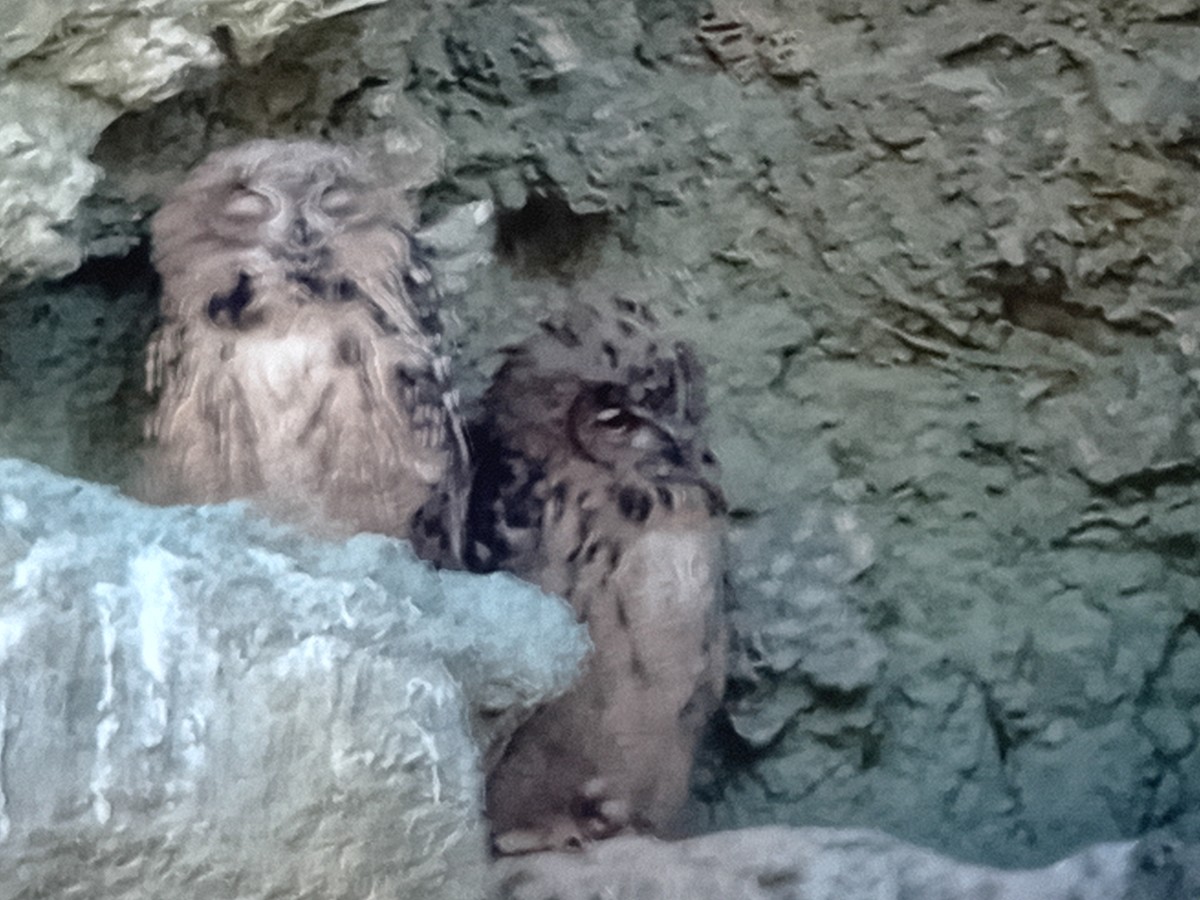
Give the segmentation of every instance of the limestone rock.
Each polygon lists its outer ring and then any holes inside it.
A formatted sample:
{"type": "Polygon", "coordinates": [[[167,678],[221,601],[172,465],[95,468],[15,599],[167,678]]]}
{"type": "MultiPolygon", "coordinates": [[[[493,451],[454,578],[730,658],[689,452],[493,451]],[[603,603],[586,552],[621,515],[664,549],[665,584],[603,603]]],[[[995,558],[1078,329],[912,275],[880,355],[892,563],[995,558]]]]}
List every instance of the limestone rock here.
{"type": "Polygon", "coordinates": [[[75,270],[83,256],[77,243],[69,237],[72,222],[81,201],[90,194],[101,172],[86,158],[97,135],[116,115],[105,104],[56,84],[9,78],[0,88],[0,287],[38,277],[59,277],[75,270]]]}
{"type": "Polygon", "coordinates": [[[943,900],[1185,900],[1200,886],[1200,847],[1186,847],[1161,839],[1098,845],[1043,869],[1010,871],[962,864],[874,831],[808,828],[792,829],[769,827],[714,834],[671,844],[644,837],[623,837],[591,845],[579,854],[544,853],[498,861],[493,874],[495,900],[587,900],[599,896],[630,900],[899,900],[916,897],[943,900]]]}
{"type": "Polygon", "coordinates": [[[235,890],[239,897],[389,895],[461,900],[480,893],[486,854],[477,748],[470,733],[472,717],[483,741],[499,736],[489,710],[519,708],[566,687],[587,644],[564,605],[510,579],[441,579],[399,542],[364,534],[339,545],[324,544],[253,517],[237,506],[149,509],[108,489],[56,476],[27,462],[0,463],[0,877],[3,896],[206,897],[235,890]]]}
{"type": "Polygon", "coordinates": [[[0,85],[0,207],[0,287],[68,274],[82,262],[85,240],[72,225],[83,200],[91,194],[101,172],[88,158],[103,130],[126,110],[145,109],[193,85],[196,74],[215,69],[226,60],[212,35],[223,34],[239,64],[261,62],[281,35],[304,24],[377,4],[382,0],[223,0],[198,5],[177,0],[95,0],[86,4],[17,2],[0,43],[0,64],[6,69],[5,84],[0,85]]]}

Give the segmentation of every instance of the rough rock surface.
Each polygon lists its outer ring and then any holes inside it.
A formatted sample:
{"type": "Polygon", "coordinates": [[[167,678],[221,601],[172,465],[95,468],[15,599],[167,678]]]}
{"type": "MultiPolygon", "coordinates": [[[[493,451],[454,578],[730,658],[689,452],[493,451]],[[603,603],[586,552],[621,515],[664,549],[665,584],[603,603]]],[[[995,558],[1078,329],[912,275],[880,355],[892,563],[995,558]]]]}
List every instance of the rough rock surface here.
{"type": "MultiPolygon", "coordinates": [[[[224,65],[171,97],[123,116],[105,130],[84,172],[74,113],[43,157],[16,148],[3,169],[27,191],[84,195],[101,168],[105,174],[72,220],[73,198],[35,203],[0,230],[0,243],[39,235],[51,244],[0,255],[19,271],[62,271],[74,254],[122,254],[142,238],[142,217],[207,150],[252,135],[304,134],[380,142],[405,161],[408,183],[422,185],[440,270],[457,292],[459,368],[467,395],[476,395],[497,362],[496,346],[524,337],[547,307],[613,287],[645,295],[667,328],[696,342],[709,362],[715,445],[737,518],[733,579],[739,631],[730,709],[697,788],[701,828],[773,823],[876,826],[943,851],[996,864],[1039,865],[1097,841],[1124,840],[1160,826],[1186,840],[1200,839],[1200,317],[1196,300],[1200,33],[1196,0],[1061,0],[1032,4],[975,0],[694,0],[532,0],[527,3],[386,3],[290,30],[242,65],[224,65]]],[[[0,418],[14,423],[0,442],[83,474],[115,481],[131,442],[127,424],[109,433],[95,423],[136,417],[128,388],[90,395],[29,344],[1,336],[0,381],[41,388],[8,391],[0,418]],[[53,394],[69,445],[35,412],[53,394]]],[[[97,335],[77,319],[78,353],[133,366],[119,332],[136,336],[138,321],[97,335]]],[[[3,303],[3,310],[38,310],[65,320],[72,296],[38,287],[3,303]]],[[[65,91],[54,66],[12,71],[65,91]]],[[[54,116],[20,114],[22,129],[52,129],[54,116]]]]}
{"type": "Polygon", "coordinates": [[[1154,837],[1138,842],[1100,844],[1043,869],[1010,871],[962,864],[875,831],[775,827],[718,833],[671,844],[643,837],[623,837],[593,846],[578,854],[538,854],[499,861],[493,871],[494,900],[587,900],[602,896],[611,900],[977,900],[1184,900],[1200,893],[1200,845],[1189,846],[1154,837]]]}
{"type": "Polygon", "coordinates": [[[88,159],[103,130],[127,110],[145,108],[173,96],[228,60],[242,66],[262,61],[281,35],[302,25],[378,3],[383,0],[211,0],[199,4],[182,0],[110,0],[19,2],[6,8],[6,30],[0,37],[0,65],[6,72],[0,95],[0,287],[70,273],[86,255],[97,253],[96,238],[76,222],[81,203],[92,193],[103,171],[88,159]]]}
{"type": "Polygon", "coordinates": [[[513,725],[491,713],[524,708],[568,685],[587,642],[565,605],[509,578],[442,577],[416,562],[405,544],[366,534],[339,545],[323,544],[255,518],[236,506],[158,509],[139,505],[104,488],[57,476],[29,463],[0,462],[0,897],[320,897],[407,896],[462,900],[481,894],[487,851],[477,747],[513,725]],[[529,628],[546,638],[545,646],[527,641],[529,628]]]}

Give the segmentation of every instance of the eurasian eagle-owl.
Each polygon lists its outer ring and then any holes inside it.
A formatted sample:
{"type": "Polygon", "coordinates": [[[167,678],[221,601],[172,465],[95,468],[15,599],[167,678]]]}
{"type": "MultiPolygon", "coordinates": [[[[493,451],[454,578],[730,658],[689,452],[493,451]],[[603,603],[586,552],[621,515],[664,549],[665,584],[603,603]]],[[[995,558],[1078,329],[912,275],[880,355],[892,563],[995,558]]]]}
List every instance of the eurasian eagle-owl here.
{"type": "Polygon", "coordinates": [[[363,157],[346,148],[314,141],[257,140],[212,154],[180,185],[152,220],[153,258],[162,280],[161,325],[150,342],[146,380],[159,399],[147,428],[151,444],[139,492],[155,502],[201,503],[246,497],[271,514],[329,531],[372,531],[407,537],[414,512],[438,489],[456,495],[465,471],[465,444],[439,343],[439,319],[429,272],[415,255],[409,228],[415,215],[406,197],[363,157]]]}
{"type": "Polygon", "coordinates": [[[476,461],[465,546],[468,565],[478,571],[505,569],[567,599],[587,627],[594,646],[581,678],[568,693],[539,709],[517,732],[488,776],[486,803],[496,850],[505,853],[575,846],[625,830],[669,833],[687,796],[694,752],[704,725],[722,697],[726,653],[722,606],[724,515],[715,462],[702,437],[702,370],[689,347],[658,338],[643,307],[618,299],[615,314],[585,309],[511,350],[484,399],[485,416],[472,433],[476,461]]]}

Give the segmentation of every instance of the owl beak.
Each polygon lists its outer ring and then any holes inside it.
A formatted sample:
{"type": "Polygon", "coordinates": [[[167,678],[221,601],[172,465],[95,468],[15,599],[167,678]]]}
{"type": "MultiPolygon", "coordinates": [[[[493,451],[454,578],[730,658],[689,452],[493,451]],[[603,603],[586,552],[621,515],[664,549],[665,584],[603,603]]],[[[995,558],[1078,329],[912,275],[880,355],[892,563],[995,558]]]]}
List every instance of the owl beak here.
{"type": "Polygon", "coordinates": [[[701,473],[711,464],[711,456],[704,441],[669,432],[669,443],[660,456],[670,465],[672,474],[677,477],[682,473],[701,473]]]}
{"type": "Polygon", "coordinates": [[[667,477],[687,467],[690,455],[690,446],[669,428],[659,425],[654,425],[653,430],[647,429],[634,438],[633,443],[635,448],[647,450],[654,449],[657,462],[655,473],[661,477],[667,477]]]}
{"type": "Polygon", "coordinates": [[[291,227],[289,238],[292,243],[299,247],[306,247],[312,242],[313,236],[313,232],[307,220],[304,216],[299,216],[294,221],[291,227]]]}

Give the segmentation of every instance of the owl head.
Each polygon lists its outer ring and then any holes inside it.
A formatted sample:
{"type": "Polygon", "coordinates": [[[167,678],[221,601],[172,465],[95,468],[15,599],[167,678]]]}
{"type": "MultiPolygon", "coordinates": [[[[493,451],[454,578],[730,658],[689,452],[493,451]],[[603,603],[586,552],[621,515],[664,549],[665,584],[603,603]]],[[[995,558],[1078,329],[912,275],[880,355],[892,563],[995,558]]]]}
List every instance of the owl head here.
{"type": "Polygon", "coordinates": [[[702,367],[688,344],[666,340],[656,332],[654,320],[643,305],[618,297],[605,309],[577,308],[558,320],[545,322],[540,333],[511,350],[484,402],[505,442],[533,458],[549,459],[566,455],[582,459],[620,475],[635,473],[652,481],[692,480],[716,466],[701,433],[704,408],[702,367]]]}
{"type": "Polygon", "coordinates": [[[191,313],[214,297],[229,298],[222,308],[234,316],[263,285],[291,283],[314,299],[351,300],[364,291],[363,278],[387,279],[408,263],[408,242],[404,227],[412,222],[412,210],[402,190],[389,186],[367,159],[348,148],[315,141],[280,141],[263,139],[210,154],[173,193],[151,222],[155,263],[163,280],[163,311],[166,315],[191,313]]]}

